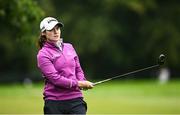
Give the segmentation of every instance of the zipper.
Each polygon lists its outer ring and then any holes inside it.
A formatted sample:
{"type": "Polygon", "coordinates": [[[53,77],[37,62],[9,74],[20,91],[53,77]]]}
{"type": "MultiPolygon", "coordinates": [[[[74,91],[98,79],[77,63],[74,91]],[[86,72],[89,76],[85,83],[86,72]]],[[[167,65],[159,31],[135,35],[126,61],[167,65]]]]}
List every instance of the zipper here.
{"type": "Polygon", "coordinates": [[[63,46],[62,48],[62,52],[60,49],[56,48],[56,52],[57,51],[62,55],[65,60],[65,65],[67,62],[67,60],[63,52],[63,46]]]}

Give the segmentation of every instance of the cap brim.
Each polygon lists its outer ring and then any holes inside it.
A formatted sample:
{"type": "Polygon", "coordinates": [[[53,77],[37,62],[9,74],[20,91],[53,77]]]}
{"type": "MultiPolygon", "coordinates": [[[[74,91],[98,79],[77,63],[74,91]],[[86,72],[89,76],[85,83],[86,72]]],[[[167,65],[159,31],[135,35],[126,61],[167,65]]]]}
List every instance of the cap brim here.
{"type": "Polygon", "coordinates": [[[61,26],[59,27],[64,27],[64,24],[60,22],[57,23],[57,25],[61,26]]]}

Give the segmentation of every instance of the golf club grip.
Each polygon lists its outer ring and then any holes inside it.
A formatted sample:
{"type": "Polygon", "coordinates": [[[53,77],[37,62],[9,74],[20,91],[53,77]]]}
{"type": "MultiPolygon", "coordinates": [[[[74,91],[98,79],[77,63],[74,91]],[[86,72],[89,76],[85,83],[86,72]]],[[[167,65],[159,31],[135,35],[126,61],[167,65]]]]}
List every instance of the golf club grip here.
{"type": "Polygon", "coordinates": [[[103,80],[93,83],[93,86],[106,82],[111,80],[119,78],[125,76],[136,73],[149,69],[156,68],[154,67],[158,67],[161,65],[158,64],[156,65],[155,65],[141,69],[130,72],[120,75],[110,78],[103,80]]]}

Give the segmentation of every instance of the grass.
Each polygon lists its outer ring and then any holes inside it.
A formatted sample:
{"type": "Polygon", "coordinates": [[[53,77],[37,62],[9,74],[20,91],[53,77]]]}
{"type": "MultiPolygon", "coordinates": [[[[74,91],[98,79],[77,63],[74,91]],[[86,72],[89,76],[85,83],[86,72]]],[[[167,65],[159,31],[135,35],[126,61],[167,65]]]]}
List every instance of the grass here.
{"type": "MultiPolygon", "coordinates": [[[[88,114],[145,114],[180,114],[180,81],[171,81],[166,84],[160,84],[155,81],[118,81],[114,82],[109,82],[95,87],[94,89],[82,92],[84,93],[85,100],[88,104],[88,114]]],[[[20,85],[8,85],[0,86],[0,114],[43,114],[43,101],[42,97],[43,84],[36,84],[31,87],[20,85]]]]}
{"type": "Polygon", "coordinates": [[[42,91],[42,86],[40,85],[36,85],[32,87],[28,87],[21,85],[12,85],[10,86],[1,86],[0,89],[0,114],[21,114],[19,113],[26,114],[38,114],[42,113],[43,109],[42,110],[43,106],[42,91]]]}

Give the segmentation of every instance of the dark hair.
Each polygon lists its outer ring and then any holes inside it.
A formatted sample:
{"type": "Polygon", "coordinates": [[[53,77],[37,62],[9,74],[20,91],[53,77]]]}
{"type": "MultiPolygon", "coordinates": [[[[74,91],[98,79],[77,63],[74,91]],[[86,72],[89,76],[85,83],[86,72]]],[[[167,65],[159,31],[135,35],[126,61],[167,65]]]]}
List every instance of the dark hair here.
{"type": "Polygon", "coordinates": [[[41,49],[44,45],[44,44],[47,40],[46,36],[41,34],[40,34],[38,42],[38,47],[41,49]]]}

